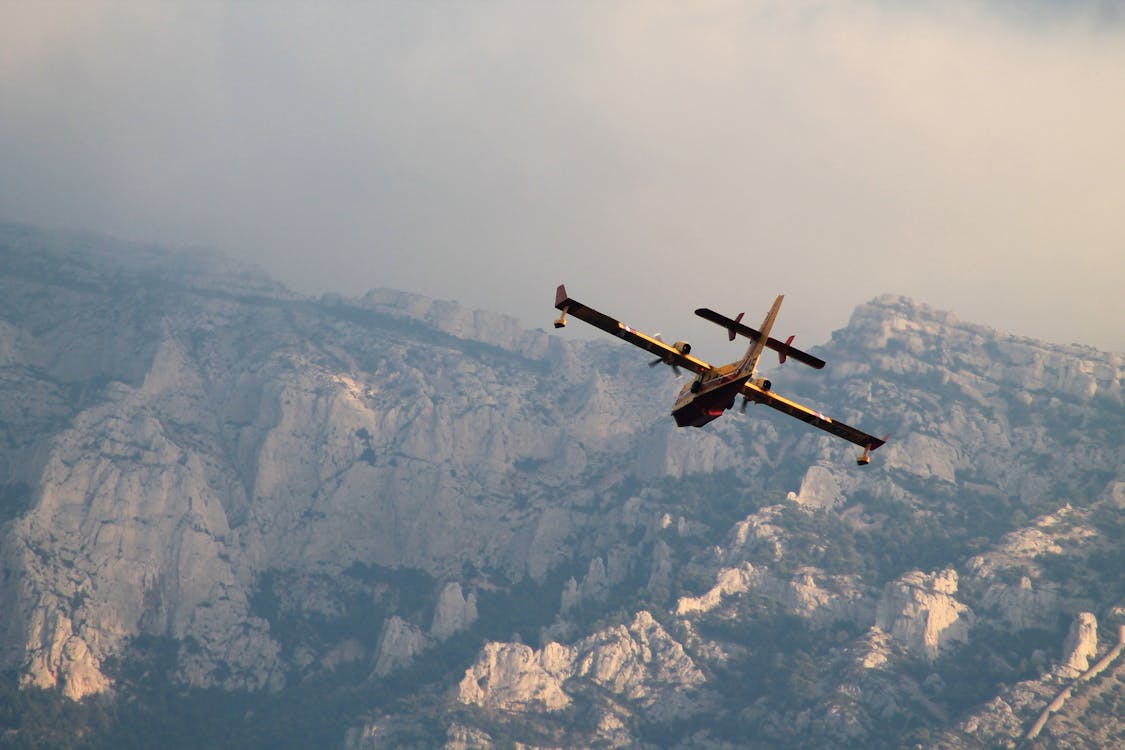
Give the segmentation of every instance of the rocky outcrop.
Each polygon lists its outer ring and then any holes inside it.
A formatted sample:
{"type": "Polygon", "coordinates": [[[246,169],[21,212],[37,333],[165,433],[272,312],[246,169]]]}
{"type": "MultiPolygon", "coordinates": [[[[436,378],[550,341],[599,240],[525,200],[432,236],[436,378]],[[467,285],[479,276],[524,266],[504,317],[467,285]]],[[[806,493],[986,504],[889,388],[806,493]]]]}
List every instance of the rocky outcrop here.
{"type": "Polygon", "coordinates": [[[788,579],[781,579],[764,567],[744,563],[739,567],[721,569],[717,576],[715,585],[702,595],[681,597],[676,604],[675,613],[682,616],[701,615],[716,609],[729,597],[750,592],[778,604],[787,613],[801,617],[813,627],[825,627],[840,621],[859,624],[868,624],[872,621],[874,604],[853,576],[825,576],[823,571],[807,566],[788,579]]]}
{"type": "MultiPolygon", "coordinates": [[[[114,689],[108,665],[131,657],[134,637],[175,650],[175,680],[231,690],[273,689],[314,675],[354,699],[356,685],[333,683],[359,673],[396,700],[355,716],[357,746],[515,744],[567,747],[734,747],[750,737],[765,747],[910,744],[913,729],[950,729],[956,746],[1004,744],[1025,729],[1060,686],[1048,665],[1070,618],[1120,604],[1120,584],[1111,577],[1125,499],[1124,356],[1010,337],[905,299],[887,296],[862,306],[819,352],[830,364],[819,373],[789,366],[769,375],[785,394],[891,439],[865,470],[855,468],[853,447],[770,410],[735,412],[701,430],[675,430],[666,409],[679,383],[617,340],[589,341],[524,330],[510,318],[382,289],[358,300],[302,298],[247,270],[140,249],[118,256],[105,247],[66,253],[27,234],[14,243],[0,231],[0,668],[74,698],[114,689]],[[425,661],[410,677],[442,669],[434,649],[441,640],[471,669],[438,678],[459,685],[447,701],[430,685],[418,701],[397,693],[396,670],[425,661]],[[977,648],[986,653],[967,682],[963,668],[977,648]],[[407,705],[418,714],[383,717],[387,705],[407,705]]],[[[1052,715],[1042,731],[1085,731],[1084,696],[1052,715]]],[[[1063,658],[1077,669],[1090,650],[1077,635],[1063,658]]],[[[1097,738],[1114,738],[1116,716],[1103,711],[1097,738]]],[[[1074,695],[1098,694],[1104,675],[1074,695]]]]}
{"type": "Polygon", "coordinates": [[[1001,623],[1013,631],[1041,628],[1059,615],[1076,613],[1082,605],[1045,574],[1044,567],[1065,554],[1079,553],[1090,548],[1097,538],[1097,532],[1089,523],[1088,512],[1068,505],[1035,519],[1029,525],[1006,534],[990,551],[971,557],[966,566],[966,578],[979,592],[979,606],[997,614],[1001,623]]]}
{"type": "Polygon", "coordinates": [[[620,625],[600,631],[569,646],[552,642],[537,650],[518,643],[488,643],[460,682],[458,694],[460,702],[505,711],[558,711],[572,703],[566,684],[572,680],[588,681],[622,698],[636,703],[654,715],[666,718],[690,712],[692,691],[704,683],[704,676],[684,650],[647,611],[640,611],[628,626],[620,625]]]}
{"type": "Polygon", "coordinates": [[[954,598],[958,587],[958,576],[954,569],[927,574],[920,571],[913,571],[886,585],[877,605],[875,621],[877,626],[901,642],[914,653],[929,660],[936,659],[940,652],[957,643],[966,643],[974,616],[968,607],[954,598]]]}
{"type": "Polygon", "coordinates": [[[700,596],[686,596],[679,599],[676,606],[676,613],[681,616],[696,613],[705,613],[717,607],[725,597],[746,592],[754,585],[760,583],[764,578],[765,571],[757,570],[750,563],[745,563],[738,568],[728,568],[721,570],[717,577],[715,586],[700,596]]]}
{"type": "Polygon", "coordinates": [[[535,650],[525,644],[491,642],[486,644],[476,662],[466,673],[459,686],[458,696],[461,702],[510,711],[527,711],[531,710],[556,711],[570,705],[571,699],[563,689],[561,684],[572,675],[576,653],[570,649],[557,643],[550,643],[540,650],[535,650]]]}
{"type": "Polygon", "coordinates": [[[1066,640],[1063,645],[1063,657],[1059,666],[1060,674],[1066,677],[1076,677],[1087,670],[1090,664],[1090,659],[1097,655],[1098,647],[1098,626],[1097,619],[1092,612],[1081,612],[1071,624],[1066,640]]]}
{"type": "Polygon", "coordinates": [[[1103,701],[1113,702],[1120,683],[1113,679],[1096,680],[1102,672],[1113,667],[1125,649],[1125,629],[1119,642],[1091,666],[1088,661],[1096,651],[1096,620],[1092,613],[1080,613],[1071,626],[1062,650],[1062,661],[1036,678],[1021,681],[1004,688],[998,696],[986,702],[957,725],[955,732],[944,733],[933,746],[940,748],[962,748],[967,737],[978,747],[1043,747],[1066,746],[1098,748],[1115,746],[1117,734],[1120,730],[1120,717],[1097,711],[1094,707],[1103,701]],[[1048,736],[1035,742],[1043,732],[1048,736]],[[1081,673],[1075,668],[1084,664],[1081,673]]]}
{"type": "MultiPolygon", "coordinates": [[[[2,245],[4,277],[0,278],[0,408],[7,449],[0,451],[0,504],[12,510],[0,509],[3,565],[13,573],[0,582],[0,665],[20,671],[28,684],[60,687],[73,698],[110,688],[102,665],[137,635],[167,636],[192,645],[181,653],[180,675],[194,684],[232,689],[277,687],[288,667],[267,622],[251,610],[260,583],[271,571],[301,569],[338,574],[356,565],[417,569],[456,580],[468,564],[494,570],[511,580],[543,576],[566,557],[567,541],[586,520],[553,502],[560,488],[607,471],[594,457],[629,448],[641,424],[636,393],[616,380],[586,375],[590,390],[558,382],[558,372],[583,375],[572,352],[499,316],[383,292],[364,301],[306,300],[251,275],[227,280],[221,260],[162,265],[161,253],[148,250],[61,258],[35,234],[2,245]],[[556,413],[584,413],[577,433],[556,413]],[[529,368],[529,377],[509,379],[513,368],[529,368]]],[[[476,621],[476,599],[455,581],[439,597],[429,635],[440,641],[476,621]]],[[[382,653],[403,653],[392,636],[382,653]]]]}
{"type": "Polygon", "coordinates": [[[444,586],[438,598],[429,634],[438,641],[445,640],[454,634],[470,627],[478,618],[476,595],[473,591],[466,598],[459,583],[451,581],[444,586]]]}
{"type": "Polygon", "coordinates": [[[247,573],[235,550],[225,508],[227,501],[215,488],[232,477],[215,471],[209,456],[178,443],[153,400],[172,387],[158,373],[182,368],[176,399],[193,395],[191,369],[184,366],[179,346],[167,340],[157,352],[152,375],[137,390],[122,384],[106,390],[106,401],[81,413],[52,443],[41,477],[38,503],[10,527],[4,553],[8,567],[22,572],[25,584],[16,600],[25,624],[25,680],[37,685],[60,685],[66,694],[76,698],[109,687],[99,668],[127,636],[144,633],[195,639],[203,649],[184,660],[183,674],[197,684],[241,688],[265,687],[279,680],[278,647],[269,636],[267,623],[251,615],[245,585],[247,573]]]}
{"type": "Polygon", "coordinates": [[[466,598],[459,583],[450,580],[441,590],[438,596],[430,628],[428,632],[397,615],[389,617],[384,623],[377,647],[373,674],[382,678],[394,671],[408,666],[421,654],[457,633],[470,628],[478,618],[476,593],[471,591],[466,598]]]}
{"type": "Polygon", "coordinates": [[[445,744],[442,750],[490,750],[494,745],[493,738],[486,732],[462,725],[455,724],[449,727],[445,744]]]}
{"type": "Polygon", "coordinates": [[[378,644],[374,668],[374,674],[381,677],[410,664],[417,655],[430,648],[432,642],[420,628],[409,623],[399,616],[392,616],[386,620],[378,644]]]}

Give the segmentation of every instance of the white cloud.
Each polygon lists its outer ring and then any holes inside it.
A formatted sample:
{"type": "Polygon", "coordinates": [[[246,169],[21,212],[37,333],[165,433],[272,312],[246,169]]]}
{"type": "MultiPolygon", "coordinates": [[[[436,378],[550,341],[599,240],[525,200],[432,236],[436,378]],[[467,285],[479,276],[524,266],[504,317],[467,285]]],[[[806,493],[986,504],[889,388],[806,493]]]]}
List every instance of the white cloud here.
{"type": "Polygon", "coordinates": [[[44,223],[88,227],[134,237],[218,246],[258,262],[300,289],[360,292],[369,285],[397,286],[513,313],[532,325],[546,324],[554,283],[565,280],[576,294],[643,327],[695,335],[690,310],[703,304],[755,317],[778,290],[790,295],[780,325],[812,344],[843,323],[852,306],[882,292],[906,293],[976,321],[1029,335],[1125,350],[1125,329],[1113,295],[1125,279],[1125,30],[1096,3],[1031,16],[1006,4],[855,2],[350,4],[78,5],[8,7],[0,30],[0,216],[44,223]]]}

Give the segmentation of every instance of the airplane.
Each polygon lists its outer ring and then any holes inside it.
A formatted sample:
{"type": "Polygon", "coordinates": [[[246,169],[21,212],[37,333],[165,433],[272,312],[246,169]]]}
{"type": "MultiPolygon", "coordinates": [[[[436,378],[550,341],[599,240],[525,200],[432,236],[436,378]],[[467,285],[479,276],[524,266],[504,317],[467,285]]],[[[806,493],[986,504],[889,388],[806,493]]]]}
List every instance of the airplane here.
{"type": "Polygon", "coordinates": [[[741,360],[716,367],[692,355],[690,344],[684,340],[668,345],[658,335],[650,336],[569,297],[563,283],[556,290],[555,308],[562,312],[553,325],[557,329],[566,326],[568,314],[658,356],[649,365],[668,364],[679,374],[681,368],[695,373],[696,377],[682,388],[674,403],[672,414],[678,426],[702,427],[732,408],[738,396],[742,396],[741,412],[750,403],[764,404],[863,448],[863,454],[857,458],[857,465],[864,466],[870,463],[870,453],[885,444],[886,438],[880,439],[775,393],[770,380],[757,376],[757,363],[766,348],[777,353],[780,364],[789,358],[818,370],[826,366],[824,361],[792,346],[794,335],[782,341],[769,336],[785,295],[778,295],[758,331],[742,323],[743,313],[732,319],[707,308],[699,308],[694,312],[699,316],[726,328],[731,342],[740,335],[750,339],[750,346],[741,360]]]}

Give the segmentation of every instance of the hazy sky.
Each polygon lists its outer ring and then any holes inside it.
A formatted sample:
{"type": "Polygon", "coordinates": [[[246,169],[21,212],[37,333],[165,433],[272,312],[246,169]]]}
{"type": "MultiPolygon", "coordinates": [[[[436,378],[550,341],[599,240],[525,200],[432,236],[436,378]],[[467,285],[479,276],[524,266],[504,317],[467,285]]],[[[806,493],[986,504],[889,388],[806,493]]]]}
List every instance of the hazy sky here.
{"type": "Polygon", "coordinates": [[[358,294],[375,285],[398,288],[516,315],[530,327],[550,327],[555,284],[564,280],[575,297],[668,339],[691,335],[702,357],[723,359],[726,339],[690,314],[701,304],[758,321],[777,292],[788,294],[778,327],[811,345],[845,324],[852,307],[884,292],[905,294],[979,323],[1039,338],[1125,352],[1125,21],[1113,2],[920,1],[632,2],[412,2],[0,3],[0,217],[49,226],[92,229],[129,239],[214,247],[255,262],[300,292],[358,294]]]}

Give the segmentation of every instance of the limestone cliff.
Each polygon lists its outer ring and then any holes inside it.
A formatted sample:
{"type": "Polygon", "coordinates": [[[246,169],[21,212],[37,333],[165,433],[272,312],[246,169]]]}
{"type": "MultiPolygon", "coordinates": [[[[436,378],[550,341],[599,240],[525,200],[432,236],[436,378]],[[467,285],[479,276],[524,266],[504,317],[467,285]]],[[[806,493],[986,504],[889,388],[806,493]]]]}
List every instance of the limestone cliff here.
{"type": "MultiPolygon", "coordinates": [[[[267,737],[289,723],[344,716],[312,743],[327,746],[747,747],[986,746],[1016,741],[1082,664],[1105,659],[1125,594],[1120,554],[1125,503],[1125,356],[1010,336],[900,297],[882,297],[866,304],[817,353],[830,363],[820,372],[762,362],[778,391],[892,439],[865,469],[855,467],[852,446],[764,408],[731,414],[701,430],[676,430],[668,416],[675,376],[612,338],[590,342],[526,329],[502,315],[382,289],[358,299],[302,297],[215,254],[182,253],[3,225],[0,242],[0,668],[30,686],[55,687],[71,698],[118,690],[125,705],[151,709],[137,674],[213,710],[203,686],[231,691],[230,723],[267,737]],[[1105,624],[1095,640],[1080,612],[1105,624]],[[286,722],[272,721],[263,704],[285,712],[286,722]]],[[[1095,746],[1121,730],[1108,672],[1079,689],[1036,742],[1097,727],[1070,746],[1095,746]]],[[[722,362],[726,336],[718,329],[714,341],[692,342],[707,358],[722,362]]]]}
{"type": "Polygon", "coordinates": [[[913,571],[886,585],[876,610],[876,625],[902,642],[912,651],[933,661],[943,649],[949,649],[953,644],[966,641],[973,617],[971,610],[953,597],[957,592],[958,577],[954,569],[929,574],[913,571]]]}
{"type": "MultiPolygon", "coordinates": [[[[231,270],[220,257],[163,258],[157,251],[6,227],[0,308],[6,447],[0,454],[8,515],[2,531],[4,567],[0,662],[37,686],[58,686],[75,698],[111,687],[102,665],[137,634],[164,636],[193,644],[182,652],[182,676],[196,684],[239,688],[279,687],[288,668],[269,623],[251,610],[264,573],[306,569],[338,574],[356,565],[419,569],[436,576],[459,575],[466,564],[498,571],[511,580],[543,576],[567,556],[566,541],[588,521],[554,500],[577,477],[597,477],[639,438],[648,400],[618,381],[578,367],[580,344],[565,347],[499,316],[382,293],[357,302],[303,300],[248,269],[231,270]],[[68,242],[90,247],[60,251],[68,242]],[[513,367],[529,374],[513,380],[513,367]]],[[[439,641],[475,621],[476,595],[457,584],[434,598],[432,632],[439,641]]]]}
{"type": "Polygon", "coordinates": [[[571,645],[550,642],[537,651],[521,643],[488,643],[461,680],[458,695],[461,702],[506,711],[558,711],[572,703],[567,691],[571,680],[588,681],[612,694],[638,704],[648,712],[664,719],[692,712],[692,691],[704,681],[703,674],[677,641],[647,612],[640,611],[628,626],[620,625],[595,633],[571,645]]]}

